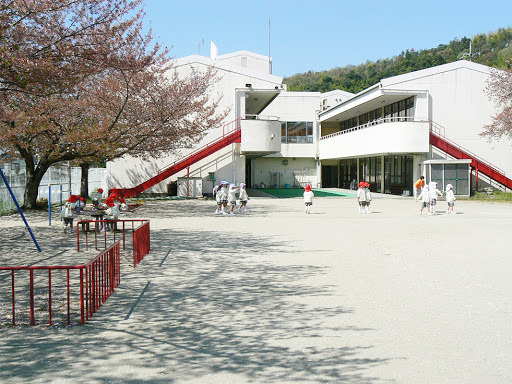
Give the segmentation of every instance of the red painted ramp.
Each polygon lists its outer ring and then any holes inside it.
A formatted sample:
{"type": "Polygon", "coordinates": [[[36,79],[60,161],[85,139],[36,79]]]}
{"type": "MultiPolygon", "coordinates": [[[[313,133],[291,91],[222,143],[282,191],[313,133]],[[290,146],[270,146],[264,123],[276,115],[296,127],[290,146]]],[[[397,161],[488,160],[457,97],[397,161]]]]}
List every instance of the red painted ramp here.
{"type": "Polygon", "coordinates": [[[188,167],[227,146],[233,143],[241,143],[241,130],[239,125],[234,130],[213,141],[191,153],[167,167],[159,171],[157,175],[134,187],[130,188],[122,188],[118,189],[118,193],[122,196],[126,198],[135,196],[164,180],[176,173],[188,167]]]}
{"type": "Polygon", "coordinates": [[[438,148],[449,155],[457,159],[471,159],[471,167],[477,171],[482,173],[497,182],[510,189],[512,189],[512,180],[506,177],[503,171],[479,158],[471,152],[452,142],[436,132],[431,128],[430,133],[430,144],[438,148]]]}

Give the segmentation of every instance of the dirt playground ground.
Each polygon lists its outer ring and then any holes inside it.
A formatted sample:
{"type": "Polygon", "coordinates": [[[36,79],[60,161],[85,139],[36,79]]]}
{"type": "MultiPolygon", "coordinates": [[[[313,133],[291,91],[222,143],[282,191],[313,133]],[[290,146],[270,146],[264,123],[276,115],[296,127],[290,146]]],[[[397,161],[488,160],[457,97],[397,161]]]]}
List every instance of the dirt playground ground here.
{"type": "MultiPolygon", "coordinates": [[[[358,214],[354,198],[335,197],[315,198],[311,215],[305,215],[302,199],[253,198],[249,202],[250,213],[218,217],[213,200],[185,200],[153,201],[121,218],[150,218],[152,250],[137,268],[130,267],[129,253],[123,255],[120,286],[88,323],[82,326],[37,326],[0,324],[0,383],[151,383],[168,384],[319,383],[512,383],[512,205],[457,200],[454,215],[445,214],[445,201],[439,202],[439,215],[419,215],[420,204],[411,198],[376,197],[372,203],[372,214],[358,214]]],[[[29,221],[44,251],[38,254],[19,216],[0,217],[0,265],[78,264],[95,254],[76,254],[74,236],[63,233],[60,221],[49,227],[47,213],[28,213],[29,221]]],[[[10,278],[0,273],[0,308],[10,308],[10,278]]]]}

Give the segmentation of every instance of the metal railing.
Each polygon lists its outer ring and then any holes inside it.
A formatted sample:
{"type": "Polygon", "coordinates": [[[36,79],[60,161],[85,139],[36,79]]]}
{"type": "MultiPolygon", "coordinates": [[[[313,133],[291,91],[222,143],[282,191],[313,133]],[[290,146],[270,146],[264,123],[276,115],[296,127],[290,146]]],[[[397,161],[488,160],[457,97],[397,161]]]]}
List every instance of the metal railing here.
{"type": "Polygon", "coordinates": [[[135,229],[135,223],[150,221],[146,219],[121,219],[119,220],[83,220],[78,222],[76,231],[77,237],[77,251],[80,251],[81,247],[82,239],[87,252],[89,249],[89,236],[89,232],[94,233],[94,249],[98,251],[98,244],[103,243],[103,248],[107,247],[108,242],[114,241],[120,236],[117,231],[121,231],[121,237],[123,250],[126,250],[126,232],[131,230],[132,233],[135,229]],[[105,229],[107,223],[112,226],[114,230],[106,231],[105,229]],[[132,225],[126,226],[127,223],[132,225]],[[91,231],[91,226],[94,227],[91,231]]]}
{"type": "Polygon", "coordinates": [[[133,231],[133,266],[135,267],[150,251],[150,224],[148,220],[133,231]]]}
{"type": "Polygon", "coordinates": [[[376,120],[372,121],[347,129],[327,135],[321,137],[320,140],[322,140],[341,135],[353,132],[371,127],[376,125],[395,122],[427,122],[428,120],[420,118],[412,117],[387,117],[383,118],[380,118],[376,120]]]}
{"type": "Polygon", "coordinates": [[[243,120],[254,120],[273,121],[278,121],[280,120],[280,116],[268,115],[267,115],[247,114],[242,117],[243,120]]]}
{"type": "MultiPolygon", "coordinates": [[[[66,311],[67,324],[70,325],[73,302],[79,296],[80,308],[80,323],[84,324],[102,305],[111,295],[120,282],[120,244],[118,240],[111,246],[100,253],[86,264],[71,266],[22,266],[0,267],[0,271],[11,271],[11,277],[12,324],[16,325],[16,295],[15,272],[24,271],[29,271],[28,294],[28,301],[30,309],[30,325],[36,325],[36,290],[38,292],[37,297],[44,296],[43,300],[37,302],[39,311],[47,304],[48,318],[48,324],[52,326],[53,305],[56,300],[66,311]],[[65,276],[59,278],[64,278],[65,294],[63,300],[61,295],[55,300],[55,284],[52,285],[52,272],[56,274],[62,271],[66,271],[65,276]],[[47,298],[39,292],[43,289],[36,287],[35,276],[36,271],[48,271],[47,285],[43,281],[42,285],[48,287],[47,298]],[[72,271],[78,271],[80,274],[72,276],[72,271]],[[79,293],[72,291],[72,287],[78,289],[79,293]],[[79,283],[73,283],[78,276],[79,283]]],[[[40,280],[45,278],[38,276],[40,280]]],[[[53,275],[54,281],[57,276],[53,275]]],[[[25,290],[26,285],[22,285],[25,290]]]]}
{"type": "Polygon", "coordinates": [[[478,156],[465,148],[446,138],[445,134],[446,128],[431,120],[429,120],[430,126],[430,132],[434,135],[438,137],[453,147],[458,150],[459,154],[453,154],[458,158],[470,158],[484,165],[493,171],[505,174],[505,171],[483,159],[478,156]]]}
{"type": "Polygon", "coordinates": [[[201,147],[196,149],[183,157],[176,160],[171,164],[164,167],[158,170],[158,174],[164,173],[167,170],[173,167],[179,163],[194,157],[199,153],[203,151],[207,148],[213,145],[227,136],[233,133],[241,128],[240,122],[241,118],[237,119],[224,125],[222,129],[222,135],[211,141],[201,147]]]}
{"type": "Polygon", "coordinates": [[[89,243],[94,233],[94,243],[92,244],[97,251],[99,245],[103,245],[105,249],[110,241],[115,242],[119,236],[122,243],[122,249],[126,251],[127,236],[127,232],[132,231],[132,244],[134,259],[134,268],[149,251],[150,240],[149,219],[123,219],[121,220],[85,220],[77,222],[77,251],[84,247],[86,251],[89,249],[89,243]],[[105,230],[108,223],[112,227],[109,231],[105,230]],[[135,223],[142,223],[139,227],[135,228],[135,223]],[[145,242],[147,243],[147,253],[145,245],[140,244],[145,242]],[[90,237],[88,234],[92,232],[90,237]]]}

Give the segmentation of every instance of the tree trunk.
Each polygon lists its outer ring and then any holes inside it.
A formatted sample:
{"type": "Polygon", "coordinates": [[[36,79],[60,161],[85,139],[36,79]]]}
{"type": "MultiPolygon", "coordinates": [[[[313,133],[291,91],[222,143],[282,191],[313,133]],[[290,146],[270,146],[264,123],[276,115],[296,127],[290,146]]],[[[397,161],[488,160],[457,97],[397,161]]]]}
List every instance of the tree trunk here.
{"type": "Polygon", "coordinates": [[[91,164],[89,163],[82,163],[80,164],[81,172],[81,179],[80,196],[85,198],[86,200],[89,196],[88,193],[88,172],[91,164]]]}
{"type": "Polygon", "coordinates": [[[24,203],[23,207],[26,209],[34,209],[37,207],[36,202],[37,202],[38,190],[41,181],[44,175],[51,165],[51,163],[39,163],[35,168],[33,163],[31,164],[26,161],[26,182],[24,194],[24,203]]]}

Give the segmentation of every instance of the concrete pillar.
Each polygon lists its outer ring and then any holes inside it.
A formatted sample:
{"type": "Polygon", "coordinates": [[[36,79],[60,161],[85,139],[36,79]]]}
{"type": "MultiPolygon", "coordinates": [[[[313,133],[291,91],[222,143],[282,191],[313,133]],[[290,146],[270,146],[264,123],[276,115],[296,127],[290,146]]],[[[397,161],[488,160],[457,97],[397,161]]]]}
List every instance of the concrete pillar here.
{"type": "Polygon", "coordinates": [[[385,185],[385,162],[384,164],[385,156],[383,155],[381,155],[381,193],[384,193],[385,185]]]}

